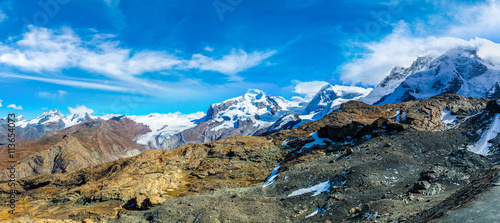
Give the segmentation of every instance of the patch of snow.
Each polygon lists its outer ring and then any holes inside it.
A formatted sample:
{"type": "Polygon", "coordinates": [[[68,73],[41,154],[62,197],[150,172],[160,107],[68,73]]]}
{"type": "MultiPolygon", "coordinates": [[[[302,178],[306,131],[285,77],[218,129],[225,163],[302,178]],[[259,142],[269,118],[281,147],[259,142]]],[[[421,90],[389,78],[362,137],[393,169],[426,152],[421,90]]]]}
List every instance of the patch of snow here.
{"type": "Polygon", "coordinates": [[[310,196],[316,196],[320,194],[325,191],[328,192],[330,187],[330,181],[326,181],[311,187],[307,188],[300,189],[292,192],[292,193],[287,196],[289,197],[296,196],[308,193],[310,193],[314,192],[315,193],[310,196]]]}
{"type": "Polygon", "coordinates": [[[315,211],[305,217],[306,218],[308,218],[314,216],[319,213],[320,209],[317,207],[315,211]]]}
{"type": "Polygon", "coordinates": [[[400,112],[402,111],[398,110],[397,110],[395,115],[391,116],[391,118],[395,118],[397,122],[400,122],[400,118],[401,120],[400,115],[401,115],[400,112]]]}
{"type": "Polygon", "coordinates": [[[325,141],[327,142],[334,143],[329,139],[325,138],[321,138],[319,137],[317,132],[313,132],[315,133],[311,133],[310,136],[315,140],[312,142],[308,143],[302,147],[304,148],[302,149],[307,149],[313,147],[315,145],[326,145],[325,141]]]}
{"type": "Polygon", "coordinates": [[[29,120],[26,119],[21,115],[16,118],[17,119],[16,124],[17,127],[24,128],[29,124],[29,120]]]}
{"type": "Polygon", "coordinates": [[[491,143],[488,142],[488,141],[497,137],[500,132],[500,114],[498,114],[494,116],[493,121],[488,130],[482,135],[481,139],[474,144],[467,147],[469,150],[475,153],[486,156],[490,153],[490,152],[489,148],[491,143]]]}
{"type": "Polygon", "coordinates": [[[446,124],[446,125],[451,127],[452,126],[457,123],[457,115],[451,115],[451,111],[447,109],[444,109],[442,112],[441,121],[446,124]]]}
{"type": "Polygon", "coordinates": [[[289,141],[288,140],[284,140],[282,143],[283,146],[287,146],[287,145],[289,141]]]}
{"type": "Polygon", "coordinates": [[[271,174],[267,179],[266,182],[263,183],[262,187],[266,187],[270,185],[275,182],[276,179],[279,174],[277,174],[279,169],[281,166],[279,163],[273,170],[271,174]]]}

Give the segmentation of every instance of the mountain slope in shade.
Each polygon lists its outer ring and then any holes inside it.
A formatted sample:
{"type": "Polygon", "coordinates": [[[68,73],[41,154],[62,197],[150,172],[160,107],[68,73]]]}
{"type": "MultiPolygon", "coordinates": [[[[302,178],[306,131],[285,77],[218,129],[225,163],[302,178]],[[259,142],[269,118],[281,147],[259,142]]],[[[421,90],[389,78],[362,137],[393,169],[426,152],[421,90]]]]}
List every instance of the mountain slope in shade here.
{"type": "MultiPolygon", "coordinates": [[[[51,133],[37,140],[23,142],[16,145],[16,174],[17,179],[33,175],[58,173],[62,173],[98,164],[136,155],[147,149],[147,147],[135,143],[134,139],[150,131],[148,127],[142,124],[138,124],[131,120],[122,116],[105,121],[88,120],[75,126],[51,133]]],[[[7,146],[4,145],[0,147],[0,169],[4,169],[0,174],[0,180],[6,180],[9,172],[6,170],[8,157],[7,146]]]]}
{"type": "Polygon", "coordinates": [[[496,99],[500,98],[500,83],[498,82],[496,82],[492,87],[486,94],[486,98],[492,99],[496,99]]]}
{"type": "Polygon", "coordinates": [[[451,94],[459,94],[468,97],[474,97],[478,98],[487,97],[492,97],[498,92],[495,86],[500,79],[500,67],[495,66],[479,57],[476,50],[472,48],[458,48],[449,51],[443,55],[431,61],[424,70],[422,70],[409,76],[391,93],[381,98],[376,104],[389,104],[418,99],[419,100],[429,98],[433,96],[446,93],[451,94]]]}

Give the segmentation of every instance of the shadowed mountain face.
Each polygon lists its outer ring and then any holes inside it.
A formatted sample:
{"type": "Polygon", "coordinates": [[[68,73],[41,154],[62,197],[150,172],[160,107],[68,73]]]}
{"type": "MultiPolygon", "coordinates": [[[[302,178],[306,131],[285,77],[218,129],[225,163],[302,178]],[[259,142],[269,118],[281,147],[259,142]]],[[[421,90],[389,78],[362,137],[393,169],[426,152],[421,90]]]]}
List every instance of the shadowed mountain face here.
{"type": "MultiPolygon", "coordinates": [[[[107,121],[100,121],[90,120],[63,130],[51,133],[37,140],[23,142],[16,145],[15,160],[19,162],[16,165],[16,178],[20,179],[28,176],[57,173],[63,173],[119,159],[136,155],[147,149],[143,145],[135,144],[134,139],[143,134],[148,132],[149,128],[142,124],[138,124],[127,118],[114,118],[107,121]]],[[[8,175],[7,166],[8,154],[6,150],[7,146],[5,145],[0,147],[0,159],[1,161],[0,168],[4,170],[0,172],[0,180],[6,180],[8,175]]]]}
{"type": "MultiPolygon", "coordinates": [[[[133,157],[118,160],[67,173],[27,177],[19,180],[16,185],[20,198],[18,210],[26,214],[15,220],[22,221],[56,219],[77,222],[88,219],[98,222],[323,222],[353,222],[376,219],[382,222],[416,219],[420,222],[425,222],[449,209],[459,207],[483,190],[497,178],[498,169],[491,169],[494,157],[475,154],[464,147],[478,145],[495,125],[498,114],[498,102],[452,95],[442,95],[427,100],[407,102],[393,105],[373,106],[358,102],[349,102],[333,113],[300,129],[284,130],[265,137],[238,136],[203,144],[190,144],[166,151],[150,150],[133,157]]],[[[0,196],[6,197],[10,188],[5,182],[0,187],[0,196]]],[[[0,216],[11,219],[5,209],[0,208],[0,216]]],[[[499,148],[496,143],[488,148],[499,148]]]]}

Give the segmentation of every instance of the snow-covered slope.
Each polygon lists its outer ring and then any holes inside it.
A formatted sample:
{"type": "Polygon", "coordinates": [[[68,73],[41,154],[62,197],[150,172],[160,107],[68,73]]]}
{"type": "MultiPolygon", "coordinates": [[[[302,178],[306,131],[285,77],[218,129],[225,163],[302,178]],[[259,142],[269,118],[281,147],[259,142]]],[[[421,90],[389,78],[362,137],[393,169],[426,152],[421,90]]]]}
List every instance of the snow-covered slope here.
{"type": "Polygon", "coordinates": [[[337,85],[333,86],[329,84],[323,87],[315,96],[308,105],[304,111],[303,115],[309,115],[314,114],[313,119],[318,119],[323,117],[335,109],[343,103],[350,100],[356,100],[367,95],[373,89],[367,89],[359,87],[344,86],[337,85]]]}
{"type": "Polygon", "coordinates": [[[211,105],[207,113],[207,122],[216,122],[220,124],[210,129],[212,131],[216,131],[224,129],[238,129],[238,121],[243,120],[249,120],[253,123],[253,127],[257,130],[269,127],[280,118],[287,114],[296,112],[303,109],[296,104],[281,97],[267,95],[261,90],[252,89],[242,96],[227,100],[223,102],[211,105]]]}
{"type": "Polygon", "coordinates": [[[388,76],[383,79],[381,83],[380,83],[365,97],[359,100],[369,104],[374,104],[379,101],[383,97],[392,93],[406,78],[415,73],[423,70],[427,68],[430,62],[435,56],[427,55],[429,56],[420,57],[416,59],[410,67],[406,68],[402,67],[395,67],[388,76]]]}
{"type": "Polygon", "coordinates": [[[381,98],[376,104],[391,104],[405,101],[419,99],[417,100],[426,99],[443,93],[460,94],[464,96],[480,98],[498,94],[495,86],[500,80],[500,67],[494,65],[481,59],[474,48],[466,47],[462,47],[451,50],[437,58],[429,62],[424,69],[409,76],[391,93],[381,98]]]}
{"type": "Polygon", "coordinates": [[[295,128],[307,122],[321,119],[322,118],[336,109],[340,107],[341,104],[351,100],[358,100],[368,95],[373,90],[370,88],[366,89],[361,87],[334,85],[327,84],[317,93],[302,112],[293,114],[289,114],[280,119],[267,130],[265,134],[270,134],[281,130],[295,128]]]}
{"type": "Polygon", "coordinates": [[[135,122],[144,124],[150,127],[151,132],[141,136],[135,141],[140,144],[147,145],[151,142],[153,148],[158,148],[157,139],[161,143],[163,139],[180,132],[186,129],[194,127],[198,124],[198,120],[199,120],[205,116],[205,112],[199,112],[185,115],[178,112],[176,113],[171,113],[165,114],[153,113],[148,115],[140,116],[131,115],[127,116],[129,118],[135,121],[135,122]]]}
{"type": "Polygon", "coordinates": [[[41,125],[51,123],[56,123],[62,121],[62,120],[64,117],[65,116],[56,109],[52,109],[54,110],[47,111],[45,112],[41,115],[34,119],[30,120],[28,124],[36,125],[37,124],[41,125]]]}
{"type": "Polygon", "coordinates": [[[496,82],[492,87],[486,94],[486,98],[492,99],[496,99],[500,98],[500,83],[498,82],[496,82]]]}
{"type": "Polygon", "coordinates": [[[290,101],[280,97],[270,95],[266,95],[263,91],[251,88],[248,92],[241,96],[226,100],[219,103],[212,104],[203,118],[199,119],[200,122],[196,125],[183,131],[173,135],[159,135],[154,138],[152,144],[158,149],[170,149],[182,145],[190,143],[207,142],[232,136],[260,134],[285,115],[293,113],[299,113],[303,111],[303,101],[299,100],[290,101]]]}
{"type": "Polygon", "coordinates": [[[97,117],[96,116],[92,116],[89,114],[85,112],[86,113],[75,113],[67,116],[62,119],[65,124],[65,128],[70,127],[85,121],[89,119],[97,119],[97,117]]]}

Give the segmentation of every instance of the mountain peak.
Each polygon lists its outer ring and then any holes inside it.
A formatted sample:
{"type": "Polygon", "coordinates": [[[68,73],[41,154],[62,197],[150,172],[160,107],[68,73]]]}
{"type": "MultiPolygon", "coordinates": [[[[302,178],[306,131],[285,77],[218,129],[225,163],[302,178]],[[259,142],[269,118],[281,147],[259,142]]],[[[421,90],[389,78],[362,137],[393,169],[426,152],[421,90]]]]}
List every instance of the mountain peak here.
{"type": "Polygon", "coordinates": [[[259,100],[265,97],[266,96],[264,92],[262,90],[256,89],[249,89],[243,96],[244,98],[252,100],[259,100]]]}
{"type": "Polygon", "coordinates": [[[426,99],[439,94],[459,94],[468,97],[477,97],[475,98],[489,97],[496,92],[495,85],[500,78],[500,70],[496,67],[492,66],[477,55],[477,49],[473,47],[467,46],[452,49],[432,60],[416,60],[411,67],[404,69],[406,75],[401,75],[399,79],[393,77],[398,76],[392,73],[382,82],[377,87],[367,98],[363,99],[364,102],[371,104],[390,104],[402,102],[410,100],[416,100],[426,99]]]}

